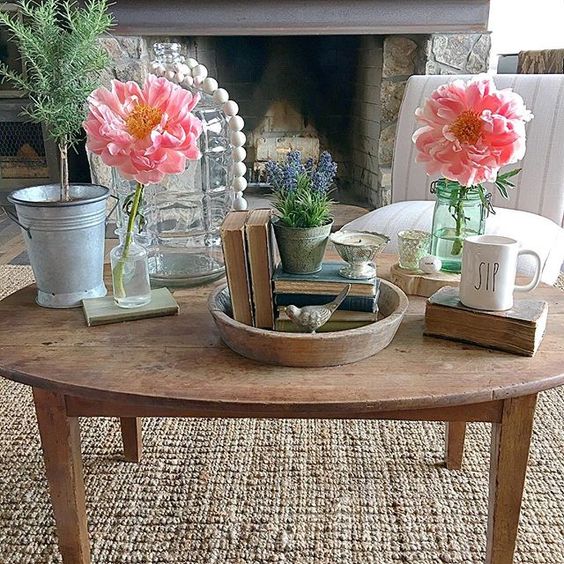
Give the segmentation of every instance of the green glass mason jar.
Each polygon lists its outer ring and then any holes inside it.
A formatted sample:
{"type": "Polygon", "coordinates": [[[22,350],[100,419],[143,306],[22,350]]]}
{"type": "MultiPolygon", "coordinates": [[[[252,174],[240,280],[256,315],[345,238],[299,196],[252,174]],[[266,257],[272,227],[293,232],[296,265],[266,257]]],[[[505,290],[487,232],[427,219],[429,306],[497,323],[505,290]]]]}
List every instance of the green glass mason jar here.
{"type": "Polygon", "coordinates": [[[431,254],[441,259],[443,271],[459,273],[461,269],[463,240],[468,236],[483,234],[485,228],[486,212],[479,190],[475,188],[461,186],[458,182],[442,179],[433,183],[431,191],[436,194],[436,201],[433,218],[432,231],[431,254]]]}

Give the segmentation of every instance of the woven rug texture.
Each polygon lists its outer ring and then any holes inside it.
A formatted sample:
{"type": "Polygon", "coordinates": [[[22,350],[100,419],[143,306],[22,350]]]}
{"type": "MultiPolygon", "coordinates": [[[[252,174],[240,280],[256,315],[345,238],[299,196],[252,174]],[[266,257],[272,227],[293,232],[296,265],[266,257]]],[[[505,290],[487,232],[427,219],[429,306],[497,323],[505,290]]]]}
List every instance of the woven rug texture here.
{"type": "MultiPolygon", "coordinates": [[[[214,564],[377,564],[399,563],[430,564],[479,564],[484,560],[487,512],[489,425],[469,424],[463,471],[447,471],[443,465],[444,425],[440,423],[353,421],[154,419],[143,420],[144,454],[141,464],[123,463],[117,419],[85,419],[81,421],[89,527],[94,564],[153,563],[214,564]]],[[[30,389],[2,379],[0,383],[0,564],[47,564],[60,563],[30,389]]],[[[541,394],[537,412],[515,562],[531,564],[564,564],[564,392],[555,390],[541,394]]],[[[0,267],[0,290],[5,295],[32,281],[28,266],[0,267]]]]}

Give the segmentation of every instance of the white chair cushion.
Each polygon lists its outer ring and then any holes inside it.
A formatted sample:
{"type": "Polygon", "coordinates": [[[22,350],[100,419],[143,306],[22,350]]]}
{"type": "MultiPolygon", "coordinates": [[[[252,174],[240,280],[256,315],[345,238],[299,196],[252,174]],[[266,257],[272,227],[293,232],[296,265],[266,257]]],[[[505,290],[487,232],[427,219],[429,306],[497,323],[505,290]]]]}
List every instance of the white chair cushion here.
{"type": "MultiPolygon", "coordinates": [[[[495,215],[490,215],[486,223],[486,233],[507,236],[518,240],[523,248],[532,249],[539,253],[544,263],[542,281],[549,284],[554,284],[561,270],[564,260],[564,230],[551,220],[532,213],[497,207],[495,215]]],[[[354,230],[375,231],[389,236],[391,240],[384,252],[398,253],[397,232],[407,229],[431,230],[434,201],[407,201],[392,204],[375,210],[347,224],[343,229],[354,230]]],[[[522,274],[531,276],[534,271],[534,261],[526,256],[519,259],[518,271],[522,274]]]]}

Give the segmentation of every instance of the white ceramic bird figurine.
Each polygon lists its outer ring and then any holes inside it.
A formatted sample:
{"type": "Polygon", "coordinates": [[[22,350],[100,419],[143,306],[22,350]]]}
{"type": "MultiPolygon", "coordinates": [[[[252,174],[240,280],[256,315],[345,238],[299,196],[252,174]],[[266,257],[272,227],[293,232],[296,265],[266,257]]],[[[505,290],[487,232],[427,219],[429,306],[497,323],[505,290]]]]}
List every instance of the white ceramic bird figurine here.
{"type": "Polygon", "coordinates": [[[306,306],[299,308],[293,305],[286,306],[286,312],[289,318],[298,326],[306,332],[313,333],[327,322],[335,311],[347,296],[352,287],[349,283],[338,295],[333,301],[323,305],[316,305],[306,306]]]}

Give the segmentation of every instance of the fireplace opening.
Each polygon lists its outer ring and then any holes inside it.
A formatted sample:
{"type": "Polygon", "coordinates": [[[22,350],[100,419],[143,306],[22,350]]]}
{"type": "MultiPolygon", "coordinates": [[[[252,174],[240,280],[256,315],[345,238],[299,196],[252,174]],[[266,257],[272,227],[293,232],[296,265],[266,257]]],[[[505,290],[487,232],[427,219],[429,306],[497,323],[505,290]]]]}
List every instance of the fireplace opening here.
{"type": "Polygon", "coordinates": [[[304,158],[312,157],[317,159],[321,151],[329,150],[338,164],[335,196],[341,201],[379,206],[389,202],[389,190],[385,185],[389,176],[395,124],[405,82],[410,75],[421,71],[421,54],[428,36],[395,37],[350,35],[346,36],[255,36],[251,37],[231,36],[180,38],[188,54],[207,66],[209,71],[239,104],[239,113],[245,121],[248,179],[251,190],[264,181],[264,166],[269,159],[280,160],[291,149],[300,150],[304,158]]]}
{"type": "Polygon", "coordinates": [[[268,159],[281,159],[289,149],[300,149],[303,156],[317,158],[321,150],[329,150],[339,164],[339,182],[348,182],[350,164],[355,94],[360,37],[337,38],[333,37],[221,37],[215,39],[215,61],[219,80],[237,101],[246,124],[249,181],[256,182],[263,180],[264,165],[268,159]]]}

